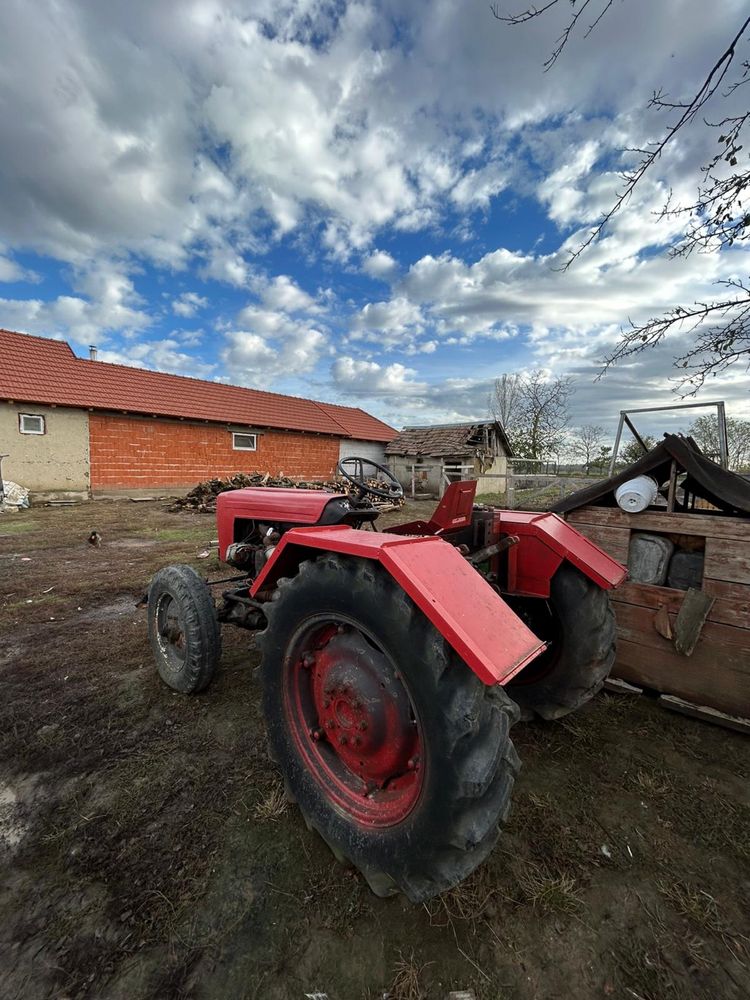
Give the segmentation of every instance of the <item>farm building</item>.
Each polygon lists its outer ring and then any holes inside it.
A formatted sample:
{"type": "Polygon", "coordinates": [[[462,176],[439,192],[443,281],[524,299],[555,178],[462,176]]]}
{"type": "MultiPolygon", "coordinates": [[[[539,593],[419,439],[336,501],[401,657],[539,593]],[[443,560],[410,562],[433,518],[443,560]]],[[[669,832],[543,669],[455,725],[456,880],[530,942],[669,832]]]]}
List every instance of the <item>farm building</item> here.
{"type": "Polygon", "coordinates": [[[387,445],[385,451],[389,466],[405,488],[418,492],[441,495],[446,483],[456,480],[477,478],[478,482],[477,494],[499,490],[498,481],[490,476],[505,476],[507,468],[507,459],[514,456],[504,430],[499,422],[492,420],[483,422],[407,427],[387,445]]]}
{"type": "Polygon", "coordinates": [[[632,684],[736,716],[750,717],[750,482],[705,457],[690,438],[667,434],[662,442],[623,472],[571,495],[552,508],[613,557],[629,567],[629,579],[611,594],[618,632],[617,658],[613,673],[632,684]],[[633,513],[619,508],[614,494],[618,487],[627,489],[636,477],[648,477],[661,491],[645,509],[633,513]]]}
{"type": "Polygon", "coordinates": [[[306,478],[330,477],[339,458],[357,454],[383,461],[384,447],[398,432],[360,409],[135,368],[77,357],[65,342],[0,330],[0,453],[10,456],[3,461],[3,477],[28,487],[34,494],[90,495],[184,488],[202,479],[255,470],[306,478]]]}

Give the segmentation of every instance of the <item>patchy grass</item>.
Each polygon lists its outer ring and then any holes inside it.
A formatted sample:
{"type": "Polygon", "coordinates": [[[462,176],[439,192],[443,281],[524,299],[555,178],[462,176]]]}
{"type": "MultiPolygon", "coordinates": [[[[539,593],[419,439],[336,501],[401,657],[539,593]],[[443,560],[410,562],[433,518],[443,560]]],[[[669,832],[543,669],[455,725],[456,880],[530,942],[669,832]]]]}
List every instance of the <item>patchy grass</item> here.
{"type": "Polygon", "coordinates": [[[36,528],[34,522],[30,517],[23,520],[20,514],[0,514],[0,538],[32,531],[36,528]]]}
{"type": "Polygon", "coordinates": [[[581,891],[575,878],[566,872],[556,872],[542,865],[529,863],[519,872],[518,881],[523,898],[544,913],[573,913],[582,906],[581,891]]]}
{"type": "Polygon", "coordinates": [[[394,968],[394,973],[392,981],[386,992],[390,1000],[424,1000],[427,996],[426,990],[423,984],[424,973],[427,966],[417,962],[413,949],[407,954],[400,950],[394,968]]]}
{"type": "MultiPolygon", "coordinates": [[[[563,723],[518,725],[512,735],[522,760],[509,821],[488,861],[461,884],[421,907],[374,897],[356,872],[339,864],[284,797],[278,772],[268,759],[251,636],[225,628],[222,670],[201,697],[178,697],[160,683],[153,667],[143,612],[133,606],[151,575],[165,563],[188,562],[204,575],[227,575],[215,556],[197,561],[196,554],[216,534],[213,518],[124,501],[37,509],[20,516],[29,529],[0,539],[0,681],[0,800],[15,803],[0,818],[21,832],[12,850],[0,846],[0,995],[30,1000],[40,997],[136,997],[140,1000],[282,1000],[318,991],[335,1000],[390,996],[443,1000],[448,991],[471,988],[479,1000],[535,1000],[546,996],[625,1000],[742,1000],[750,994],[749,924],[742,881],[748,865],[750,743],[744,737],[661,711],[652,701],[605,695],[563,723]],[[94,527],[103,535],[100,550],[85,543],[94,527]]],[[[383,518],[385,524],[426,516],[433,505],[413,503],[383,518]]]]}
{"type": "Polygon", "coordinates": [[[253,810],[253,814],[254,818],[262,822],[267,821],[277,822],[287,810],[288,806],[287,798],[283,787],[274,787],[256,804],[253,810]]]}

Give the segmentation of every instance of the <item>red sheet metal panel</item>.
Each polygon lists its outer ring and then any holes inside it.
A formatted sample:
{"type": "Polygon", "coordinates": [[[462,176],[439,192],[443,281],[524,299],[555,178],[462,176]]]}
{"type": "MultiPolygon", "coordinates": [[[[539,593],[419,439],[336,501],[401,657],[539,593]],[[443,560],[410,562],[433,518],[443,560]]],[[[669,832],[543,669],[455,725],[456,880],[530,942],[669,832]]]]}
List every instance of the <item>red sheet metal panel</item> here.
{"type": "Polygon", "coordinates": [[[225,491],[217,496],[217,522],[220,558],[225,559],[227,546],[234,541],[234,519],[239,517],[260,521],[313,524],[318,521],[328,503],[335,499],[347,498],[346,494],[327,493],[323,491],[292,488],[276,488],[248,487],[241,489],[225,491]]]}
{"type": "Polygon", "coordinates": [[[587,576],[604,589],[610,589],[622,583],[627,575],[627,568],[613,559],[569,524],[553,513],[529,513],[514,511],[499,511],[497,524],[502,532],[521,536],[523,546],[523,537],[536,539],[541,545],[528,546],[527,551],[520,551],[518,558],[519,590],[522,577],[549,581],[549,549],[560,559],[566,559],[587,576]],[[543,548],[548,550],[546,555],[543,548]]]}
{"type": "Polygon", "coordinates": [[[544,643],[530,631],[481,576],[450,544],[437,537],[395,537],[391,534],[353,530],[346,526],[292,529],[285,534],[251,590],[253,596],[275,582],[295,560],[294,548],[309,547],[378,560],[402,587],[457,653],[485,684],[506,683],[544,649],[544,643]]]}

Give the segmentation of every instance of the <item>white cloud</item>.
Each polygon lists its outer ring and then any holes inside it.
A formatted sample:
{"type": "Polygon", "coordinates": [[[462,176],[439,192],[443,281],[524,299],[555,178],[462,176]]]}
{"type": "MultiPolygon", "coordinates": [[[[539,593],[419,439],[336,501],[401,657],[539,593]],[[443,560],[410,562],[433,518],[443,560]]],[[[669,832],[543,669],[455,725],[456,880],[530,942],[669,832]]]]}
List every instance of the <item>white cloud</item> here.
{"type": "Polygon", "coordinates": [[[129,344],[126,350],[99,349],[98,360],[132,367],[149,369],[200,378],[209,378],[215,371],[216,365],[202,361],[198,358],[181,350],[185,343],[184,339],[172,337],[159,340],[129,344]]]}
{"type": "Polygon", "coordinates": [[[331,372],[338,389],[348,395],[360,395],[374,397],[396,394],[400,395],[407,394],[411,396],[425,392],[427,388],[425,382],[414,382],[413,377],[417,372],[399,363],[382,366],[376,362],[357,359],[347,356],[343,356],[336,359],[332,366],[331,372]]]}
{"type": "Polygon", "coordinates": [[[194,316],[198,310],[203,309],[208,305],[208,299],[190,291],[181,294],[178,298],[173,300],[171,307],[174,314],[184,318],[190,318],[194,316]]]}
{"type": "Polygon", "coordinates": [[[386,280],[392,276],[398,269],[398,265],[396,261],[389,253],[380,250],[376,250],[369,255],[364,261],[362,265],[363,272],[373,278],[386,280]]]}
{"type": "Polygon", "coordinates": [[[35,283],[40,280],[38,275],[34,272],[21,266],[18,262],[8,255],[2,244],[0,244],[0,283],[29,282],[35,283]]]}
{"type": "Polygon", "coordinates": [[[133,283],[115,262],[100,261],[96,266],[77,272],[72,279],[74,288],[83,295],[61,295],[52,300],[30,299],[0,299],[0,326],[43,336],[64,336],[79,344],[105,343],[114,331],[130,335],[147,328],[153,322],[148,313],[140,308],[142,301],[135,291],[133,283]]]}
{"type": "Polygon", "coordinates": [[[258,281],[258,289],[262,303],[270,310],[281,310],[288,313],[317,311],[316,300],[302,289],[288,275],[277,275],[274,279],[258,281]]]}
{"type": "Polygon", "coordinates": [[[220,244],[211,248],[206,255],[206,261],[199,270],[200,277],[207,279],[213,279],[237,287],[244,287],[248,285],[250,277],[250,271],[246,262],[242,256],[230,247],[220,244]]]}
{"type": "Polygon", "coordinates": [[[351,340],[362,339],[376,341],[386,348],[409,343],[423,329],[423,320],[420,307],[404,297],[396,297],[390,300],[366,304],[358,314],[353,318],[351,326],[351,340]]]}
{"type": "Polygon", "coordinates": [[[248,306],[240,313],[239,320],[244,328],[227,331],[224,336],[225,344],[220,353],[221,359],[228,370],[232,381],[258,388],[266,388],[276,380],[310,373],[328,347],[328,336],[324,331],[302,320],[294,319],[284,313],[271,311],[255,306],[248,306]]]}

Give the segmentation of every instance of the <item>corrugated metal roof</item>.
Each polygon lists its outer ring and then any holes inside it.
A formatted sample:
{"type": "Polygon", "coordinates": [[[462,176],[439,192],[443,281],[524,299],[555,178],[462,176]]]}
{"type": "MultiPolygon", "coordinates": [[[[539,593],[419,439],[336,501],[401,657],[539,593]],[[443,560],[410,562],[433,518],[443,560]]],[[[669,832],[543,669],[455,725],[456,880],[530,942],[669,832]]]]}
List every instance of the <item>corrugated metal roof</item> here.
{"type": "Polygon", "coordinates": [[[312,432],[379,442],[389,442],[398,432],[360,409],[120,365],[77,358],[67,343],[0,329],[0,398],[76,407],[100,409],[312,432]]]}

